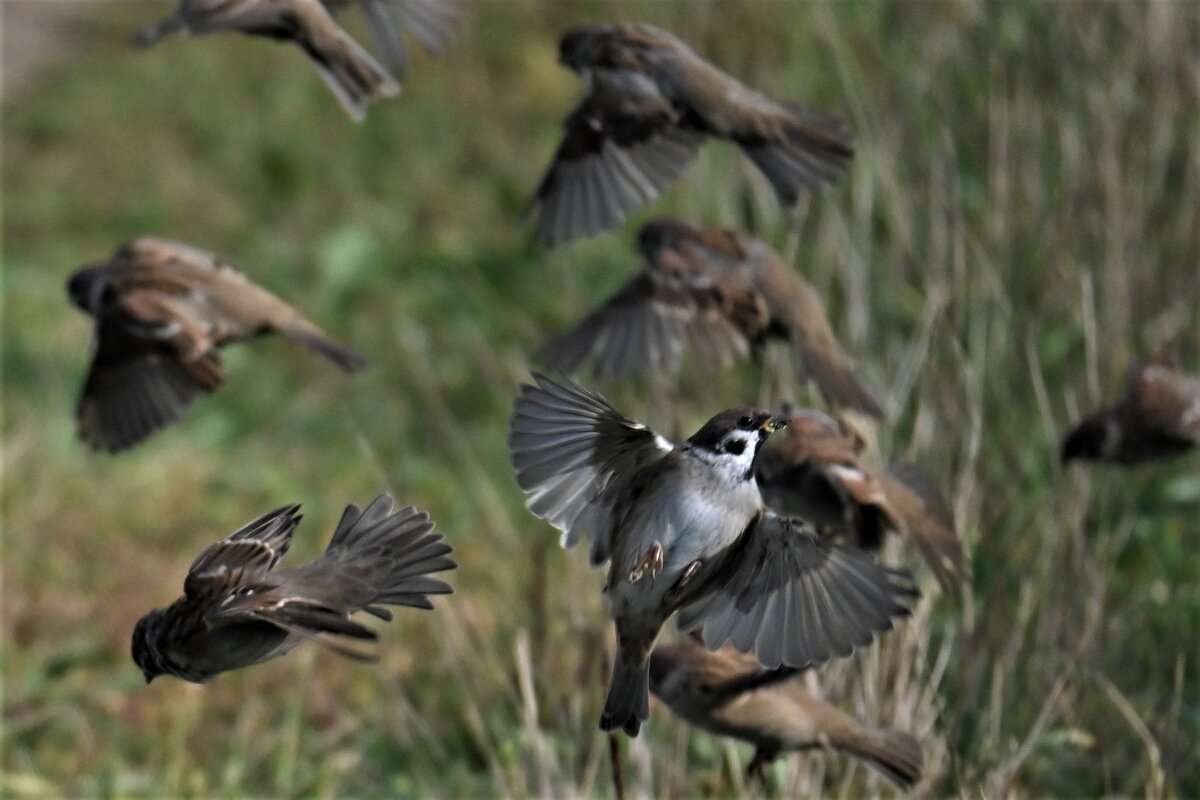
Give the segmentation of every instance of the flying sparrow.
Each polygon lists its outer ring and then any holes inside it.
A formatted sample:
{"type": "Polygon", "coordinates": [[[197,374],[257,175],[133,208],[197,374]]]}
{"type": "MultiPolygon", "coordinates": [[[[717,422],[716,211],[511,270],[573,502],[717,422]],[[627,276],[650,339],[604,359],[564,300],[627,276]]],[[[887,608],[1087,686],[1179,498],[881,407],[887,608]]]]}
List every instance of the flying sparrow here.
{"type": "Polygon", "coordinates": [[[218,349],[228,343],[273,332],[280,333],[322,354],[348,373],[367,365],[365,358],[340,345],[279,298],[248,280],[242,273],[210,253],[167,240],[141,236],[122,245],[107,263],[82,267],[71,276],[67,288],[71,302],[94,317],[94,355],[77,410],[81,438],[95,449],[113,452],[131,447],[178,418],[199,393],[214,391],[224,380],[218,349]]]}
{"type": "Polygon", "coordinates": [[[639,248],[645,263],[643,270],[613,296],[572,329],[548,343],[537,356],[543,364],[563,372],[572,372],[593,358],[597,377],[619,377],[648,372],[674,374],[684,352],[691,352],[694,362],[703,368],[720,369],[750,355],[754,348],[771,338],[788,342],[801,373],[812,380],[829,403],[881,418],[883,410],[855,373],[854,364],[839,345],[817,292],[763,241],[734,229],[716,228],[701,230],[674,219],[658,219],[645,224],[638,235],[639,248]]]}
{"type": "Polygon", "coordinates": [[[780,513],[800,516],[826,532],[852,536],[859,547],[878,551],[888,529],[910,536],[935,574],[944,591],[955,593],[966,569],[966,558],[948,504],[923,475],[910,465],[895,461],[887,471],[874,471],[859,461],[865,442],[850,427],[820,412],[802,409],[790,413],[787,433],[763,451],[756,464],[757,479],[767,506],[780,513]]]}
{"type": "Polygon", "coordinates": [[[566,134],[537,190],[530,211],[538,210],[537,239],[550,246],[610,230],[673,182],[693,160],[706,135],[736,142],[769,181],[783,204],[791,207],[803,191],[839,181],[853,152],[849,136],[840,120],[788,103],[778,103],[750,89],[703,59],[671,33],[643,23],[575,29],[566,33],[560,41],[559,61],[582,78],[588,94],[565,121],[566,134]]]}
{"type": "Polygon", "coordinates": [[[351,617],[360,610],[387,622],[394,618],[385,605],[432,609],[428,595],[453,593],[449,585],[428,575],[457,567],[427,514],[410,507],[396,509],[392,498],[384,493],[363,510],[352,504],[346,508],[326,552],[320,558],[290,569],[274,571],[287,549],[300,518],[297,504],[272,511],[204,550],[190,567],[184,583],[184,595],[168,607],[152,611],[139,620],[132,635],[132,657],[148,681],[166,673],[192,682],[205,683],[225,671],[249,666],[283,655],[310,638],[345,656],[361,660],[373,660],[371,647],[379,635],[351,617]]]}
{"type": "Polygon", "coordinates": [[[247,34],[294,42],[309,56],[320,75],[352,118],[360,122],[365,118],[367,102],[380,98],[397,96],[400,86],[376,60],[336,23],[320,0],[180,0],[178,10],[171,16],[138,32],[135,39],[140,46],[151,46],[164,36],[179,31],[191,34],[204,34],[221,31],[240,31],[247,34]]]}
{"type": "Polygon", "coordinates": [[[369,33],[376,53],[396,77],[403,78],[407,70],[407,54],[403,34],[404,29],[408,28],[430,54],[439,56],[455,32],[462,16],[462,3],[458,0],[320,0],[335,15],[355,4],[361,4],[369,33]]]}
{"type": "Polygon", "coordinates": [[[747,773],[762,776],[766,767],[782,753],[829,747],[864,760],[902,789],[907,789],[920,780],[923,762],[921,747],[912,736],[897,731],[871,728],[792,683],[780,682],[795,673],[766,674],[754,659],[728,648],[713,653],[691,641],[656,647],[650,658],[650,690],[680,718],[714,734],[734,737],[754,745],[756,750],[747,773]]]}
{"type": "Polygon", "coordinates": [[[600,725],[605,730],[621,728],[634,737],[648,714],[648,659],[661,627],[675,612],[680,630],[699,629],[704,642],[713,649],[729,641],[741,651],[754,651],[763,665],[801,667],[846,655],[890,626],[914,594],[907,573],[881,568],[863,551],[831,544],[800,521],[765,511],[752,466],[763,440],[786,421],[758,409],[734,409],[718,414],[679,447],[615,410],[604,397],[566,379],[560,382],[535,373],[535,385],[524,385],[515,406],[509,441],[520,487],[526,492],[529,509],[558,528],[568,549],[583,535],[590,537],[592,566],[610,562],[605,592],[617,631],[618,651],[600,725]]]}
{"type": "Polygon", "coordinates": [[[1200,377],[1184,375],[1177,364],[1160,359],[1135,366],[1130,370],[1125,396],[1111,406],[1089,415],[1068,434],[1062,445],[1061,458],[1064,463],[1074,460],[1099,460],[1131,465],[1181,454],[1200,444],[1200,377]]]}

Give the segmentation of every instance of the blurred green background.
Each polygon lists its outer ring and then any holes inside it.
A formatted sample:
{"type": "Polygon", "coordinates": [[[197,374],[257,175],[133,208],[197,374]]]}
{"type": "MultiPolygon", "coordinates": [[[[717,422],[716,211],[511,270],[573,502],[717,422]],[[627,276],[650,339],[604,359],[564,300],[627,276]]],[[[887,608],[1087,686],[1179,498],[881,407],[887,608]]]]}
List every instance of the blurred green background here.
{"type": "MultiPolygon", "coordinates": [[[[914,563],[927,593],[911,620],[874,649],[808,678],[830,699],[867,720],[912,731],[925,745],[927,776],[916,793],[932,796],[1200,796],[1200,457],[1135,470],[1059,468],[1057,438],[1084,410],[1118,394],[1130,361],[1170,344],[1194,371],[1200,358],[1200,4],[977,2],[479,2],[442,59],[415,57],[400,98],[372,106],[364,126],[351,123],[297,49],[233,35],[168,40],[143,53],[127,43],[132,30],[168,12],[168,3],[98,3],[71,20],[54,63],[6,92],[3,107],[3,763],[0,793],[9,796],[610,796],[606,741],[595,728],[608,641],[598,574],[522,507],[504,439],[512,399],[536,346],[616,288],[638,265],[630,245],[640,219],[669,212],[698,223],[745,226],[783,249],[799,230],[796,266],[824,295],[836,327],[884,396],[893,425],[878,432],[878,455],[914,459],[949,496],[972,554],[973,577],[960,600],[941,596],[908,550],[893,544],[888,559],[914,563]],[[810,201],[797,227],[731,147],[711,145],[676,187],[619,232],[547,253],[532,245],[517,217],[553,151],[580,84],[556,63],[557,35],[572,24],[634,19],[666,26],[751,86],[846,117],[859,147],[846,183],[810,201]],[[321,551],[345,502],[365,502],[383,489],[430,512],[457,551],[456,594],[385,627],[379,665],[352,664],[314,646],[199,688],[167,677],[146,688],[127,651],[134,620],[175,597],[197,551],[270,507],[303,502],[293,562],[321,551]],[[228,384],[137,450],[114,457],[90,453],[75,440],[72,408],[88,362],[89,321],[66,302],[66,275],[139,233],[172,237],[219,253],[377,363],[354,381],[286,341],[265,340],[227,350],[228,384]]],[[[659,706],[643,736],[625,749],[630,791],[674,797],[740,794],[749,750],[690,731],[659,706]]],[[[750,364],[712,381],[691,376],[669,405],[643,385],[602,386],[628,413],[684,434],[721,407],[752,400],[779,402],[750,364]]],[[[848,759],[814,753],[775,766],[772,794],[890,794],[890,787],[848,759]]]]}

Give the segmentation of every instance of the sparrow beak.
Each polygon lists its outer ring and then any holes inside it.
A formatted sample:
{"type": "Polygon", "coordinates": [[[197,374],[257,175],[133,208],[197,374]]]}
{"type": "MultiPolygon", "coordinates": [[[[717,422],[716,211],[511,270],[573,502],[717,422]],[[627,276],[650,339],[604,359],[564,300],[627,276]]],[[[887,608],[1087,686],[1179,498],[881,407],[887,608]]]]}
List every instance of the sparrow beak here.
{"type": "Polygon", "coordinates": [[[148,671],[143,670],[143,674],[147,685],[153,681],[156,676],[148,671]]]}
{"type": "Polygon", "coordinates": [[[787,426],[790,420],[785,416],[767,416],[760,428],[768,433],[772,433],[787,426]]]}

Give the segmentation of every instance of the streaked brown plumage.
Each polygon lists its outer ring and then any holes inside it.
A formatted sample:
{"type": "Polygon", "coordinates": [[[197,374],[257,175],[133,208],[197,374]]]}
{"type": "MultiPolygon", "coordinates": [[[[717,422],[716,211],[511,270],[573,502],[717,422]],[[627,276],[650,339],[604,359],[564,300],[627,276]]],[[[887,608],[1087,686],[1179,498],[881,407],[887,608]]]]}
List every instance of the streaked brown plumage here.
{"type": "Polygon", "coordinates": [[[752,466],[760,446],[782,421],[761,410],[742,408],[719,412],[685,442],[677,446],[614,409],[604,397],[571,381],[558,382],[534,373],[535,385],[524,385],[515,406],[509,441],[520,487],[526,492],[528,509],[561,530],[564,547],[572,547],[582,535],[591,539],[592,566],[610,565],[604,591],[617,632],[618,650],[600,724],[603,730],[623,729],[633,737],[649,714],[647,662],[660,629],[673,615],[680,630],[699,630],[704,642],[714,648],[728,642],[770,666],[801,667],[847,655],[890,627],[915,594],[907,572],[882,568],[859,549],[832,544],[798,520],[765,511],[752,466]]]}
{"type": "Polygon", "coordinates": [[[565,34],[560,43],[560,62],[580,76],[589,92],[565,122],[565,136],[537,190],[531,209],[538,212],[536,232],[539,241],[551,246],[615,228],[633,211],[650,201],[678,177],[691,162],[705,138],[711,136],[736,142],[769,180],[782,203],[791,207],[802,193],[839,180],[853,154],[849,135],[839,120],[787,103],[778,103],[750,89],[703,59],[669,32],[642,23],[575,29],[565,34]]]}
{"type": "Polygon", "coordinates": [[[1200,444],[1200,377],[1185,375],[1174,361],[1159,359],[1143,364],[1135,365],[1130,371],[1124,396],[1113,405],[1087,416],[1065,437],[1061,452],[1062,461],[1081,460],[1110,461],[1127,466],[1183,454],[1200,444]]]}
{"type": "Polygon", "coordinates": [[[143,236],[123,244],[107,263],[83,267],[71,276],[67,289],[72,302],[95,318],[94,356],[77,410],[81,438],[97,450],[116,451],[130,447],[178,418],[199,393],[214,391],[224,380],[218,349],[228,343],[276,332],[315,350],[349,373],[366,365],[365,358],[335,342],[285,302],[252,282],[213,254],[172,241],[143,236]]]}
{"type": "Polygon", "coordinates": [[[727,648],[713,652],[691,641],[656,647],[650,662],[650,690],[682,719],[714,734],[730,736],[753,744],[757,748],[748,772],[758,772],[782,753],[828,747],[863,760],[904,790],[920,781],[923,761],[920,745],[913,737],[902,732],[868,727],[834,706],[809,694],[794,683],[777,682],[788,674],[767,675],[774,681],[749,690],[740,687],[762,673],[762,668],[754,659],[727,648]]]}
{"type": "Polygon", "coordinates": [[[839,345],[817,292],[761,240],[733,229],[715,228],[701,230],[675,219],[658,219],[645,224],[639,235],[639,247],[645,262],[643,270],[613,296],[572,329],[548,343],[537,356],[543,364],[568,373],[594,358],[597,377],[622,377],[651,371],[673,374],[686,352],[701,369],[721,369],[749,355],[755,346],[772,337],[789,343],[801,374],[813,381],[827,402],[881,418],[881,407],[859,378],[853,363],[839,345]]]}
{"type": "Polygon", "coordinates": [[[966,569],[966,558],[949,507],[933,486],[911,465],[895,462],[885,471],[872,470],[861,463],[862,439],[845,425],[821,413],[803,409],[790,413],[788,431],[763,452],[756,465],[758,481],[767,505],[780,513],[795,514],[832,533],[851,535],[859,546],[877,551],[888,529],[903,533],[913,540],[945,591],[956,593],[966,569]]]}
{"type": "Polygon", "coordinates": [[[336,23],[320,0],[180,0],[179,8],[172,16],[139,32],[135,39],[141,46],[150,46],[166,35],[179,31],[191,34],[204,34],[222,31],[238,31],[252,35],[294,42],[308,55],[320,75],[353,119],[363,121],[367,105],[371,100],[398,95],[400,87],[381,65],[336,23]]]}
{"type": "Polygon", "coordinates": [[[167,608],[154,610],[139,620],[132,636],[132,657],[148,681],[165,673],[198,683],[207,682],[221,672],[249,666],[284,654],[310,638],[341,654],[361,660],[373,660],[371,648],[378,635],[351,617],[360,610],[388,622],[393,616],[387,605],[432,609],[428,595],[452,593],[450,585],[429,575],[455,568],[450,549],[435,532],[427,514],[410,507],[396,509],[392,498],[384,493],[363,510],[348,505],[325,553],[313,561],[283,571],[274,569],[287,551],[299,520],[298,505],[284,507],[255,520],[223,540],[205,549],[190,567],[184,583],[184,595],[167,608]]]}
{"type": "Polygon", "coordinates": [[[337,14],[354,5],[361,5],[375,52],[395,77],[403,78],[407,70],[407,51],[404,40],[404,30],[409,30],[429,53],[436,56],[442,52],[460,23],[464,4],[458,0],[320,0],[332,13],[337,14]]]}

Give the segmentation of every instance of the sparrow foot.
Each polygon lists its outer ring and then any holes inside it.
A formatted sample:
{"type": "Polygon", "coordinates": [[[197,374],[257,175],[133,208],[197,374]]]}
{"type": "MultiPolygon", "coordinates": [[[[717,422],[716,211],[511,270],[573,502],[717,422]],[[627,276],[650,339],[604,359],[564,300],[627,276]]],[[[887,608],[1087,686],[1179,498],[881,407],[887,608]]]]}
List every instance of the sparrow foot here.
{"type": "Polygon", "coordinates": [[[628,582],[633,583],[640,581],[644,574],[648,570],[652,581],[657,578],[665,563],[664,549],[658,541],[654,542],[628,576],[628,582]]]}

